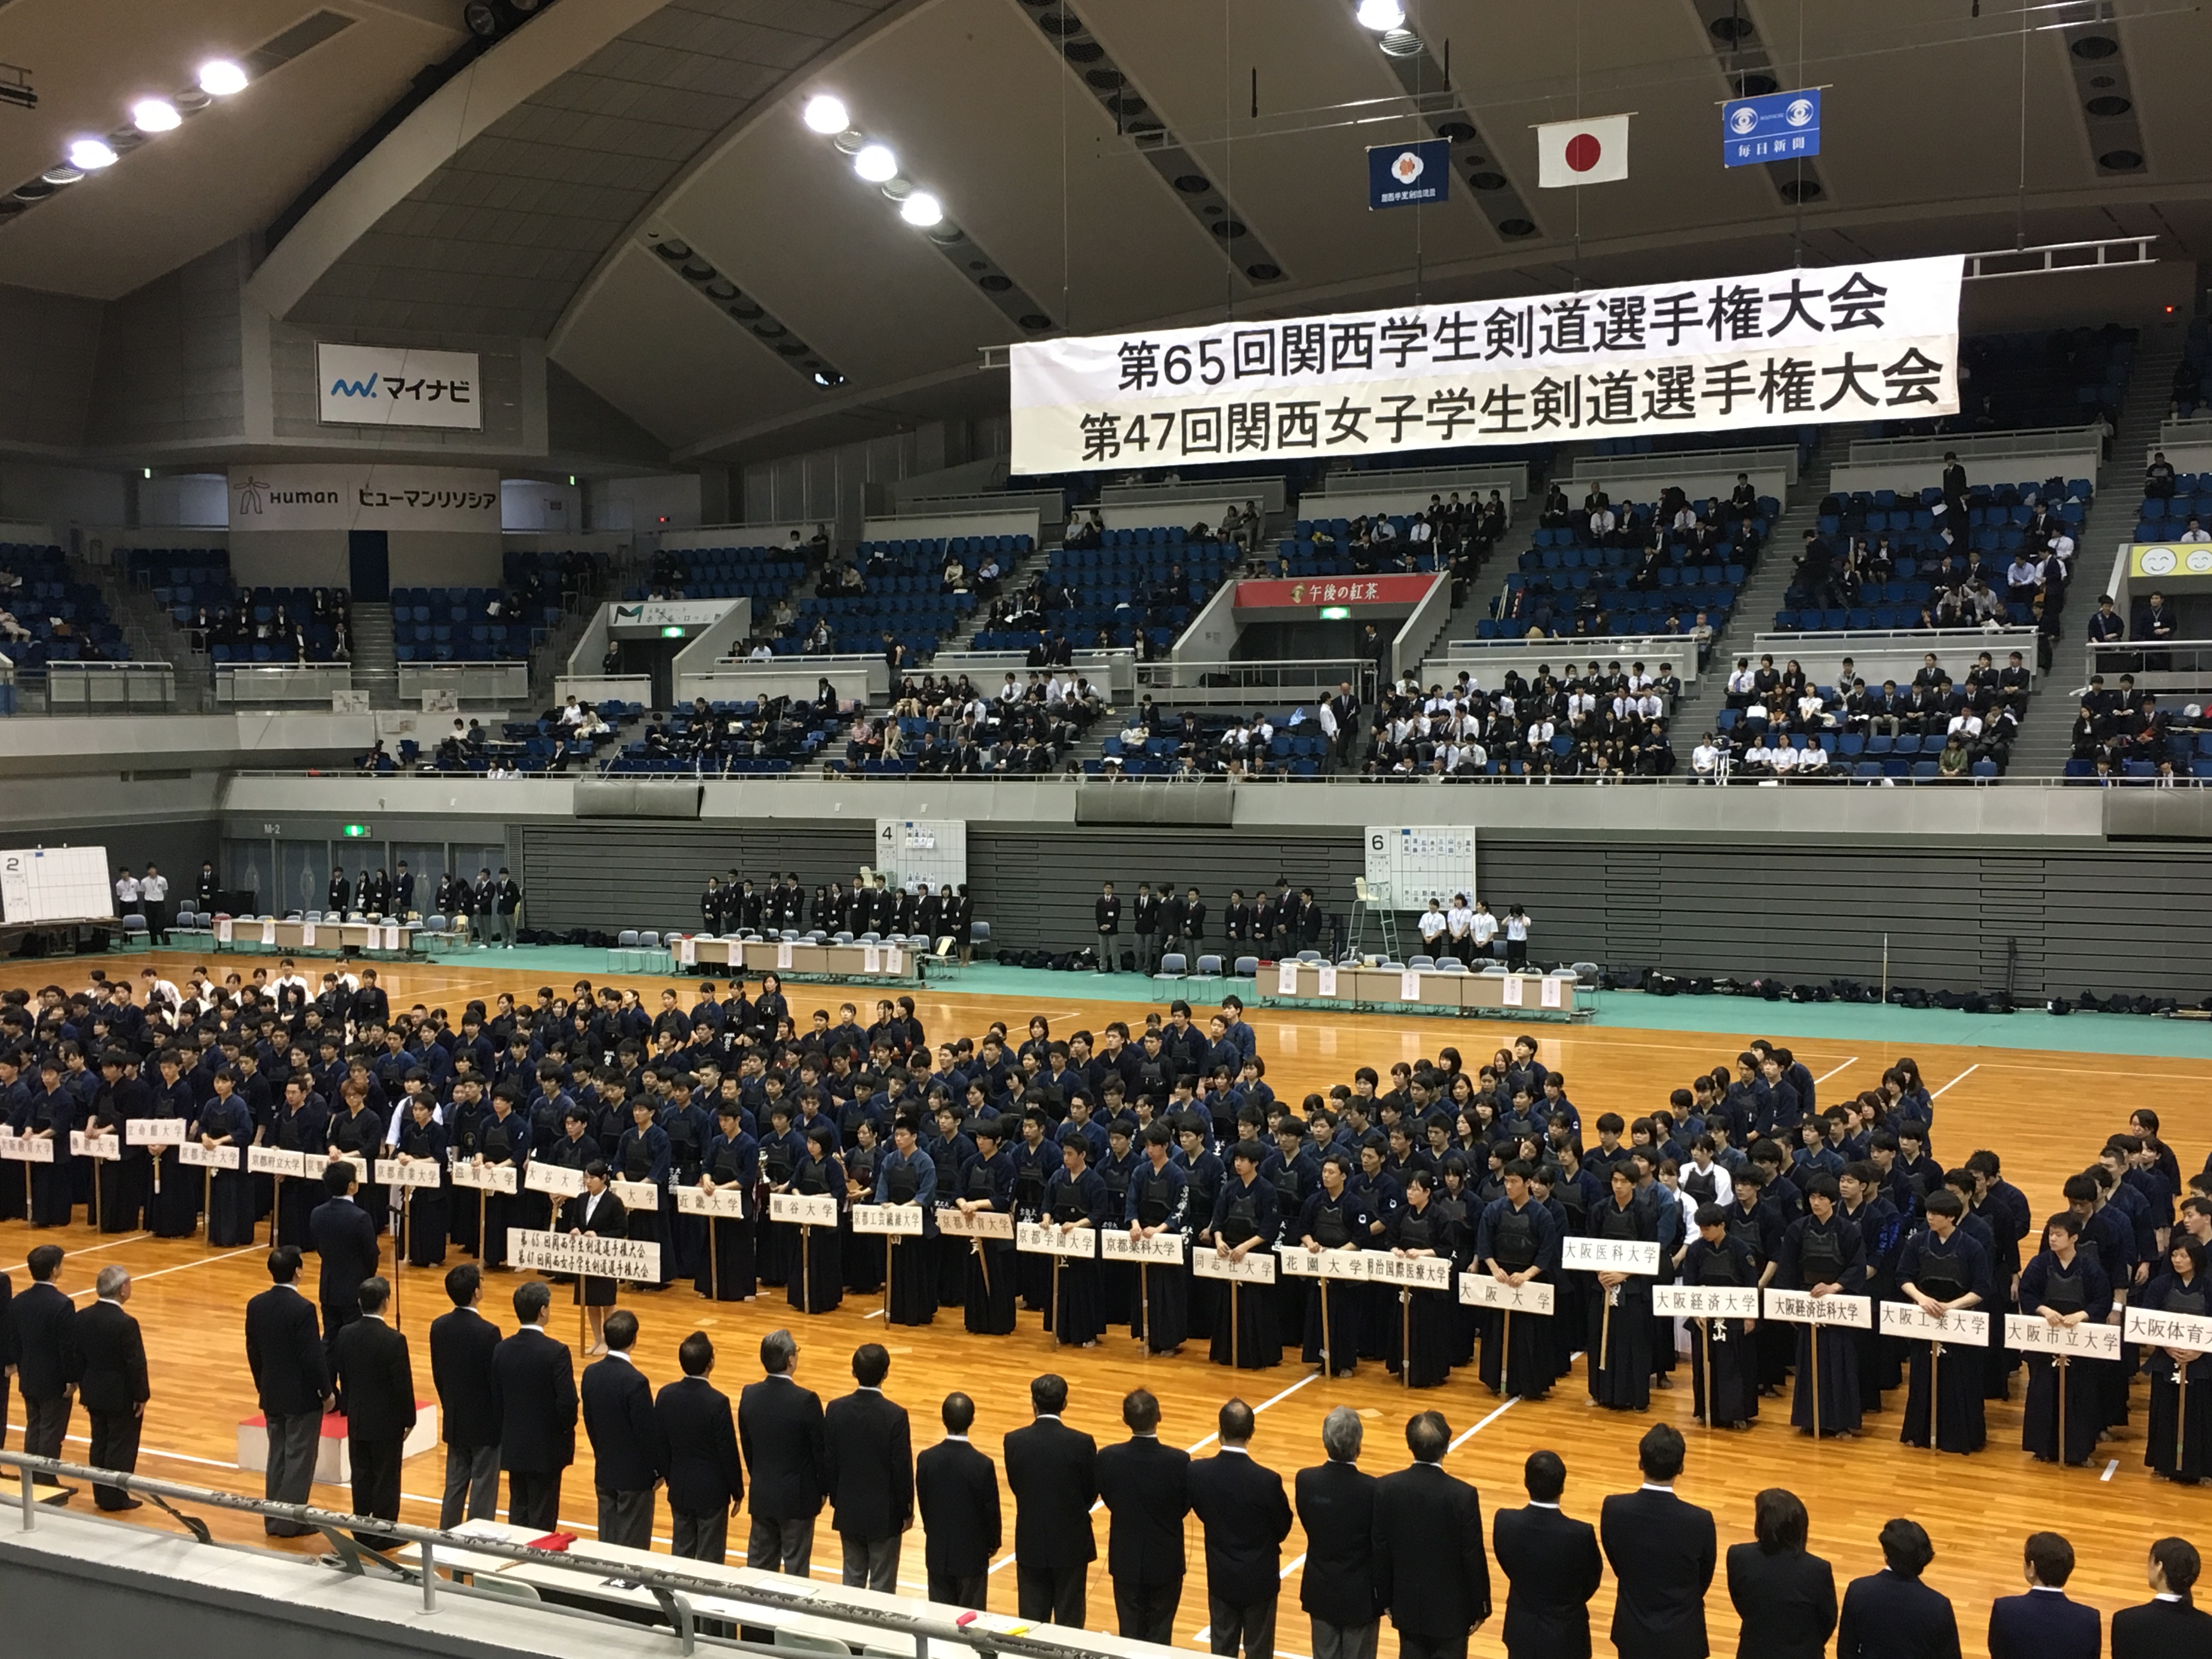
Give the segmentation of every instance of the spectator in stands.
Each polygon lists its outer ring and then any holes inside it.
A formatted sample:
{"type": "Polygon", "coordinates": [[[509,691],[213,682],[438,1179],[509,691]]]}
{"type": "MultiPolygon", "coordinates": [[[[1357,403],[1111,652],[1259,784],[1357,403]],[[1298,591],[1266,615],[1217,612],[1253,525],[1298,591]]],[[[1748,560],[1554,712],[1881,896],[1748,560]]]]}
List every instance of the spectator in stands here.
{"type": "Polygon", "coordinates": [[[2178,539],[2184,543],[2199,543],[2212,542],[2212,532],[2208,532],[2202,525],[2197,516],[2193,514],[2188,519],[2186,530],[2178,539]]]}
{"type": "Polygon", "coordinates": [[[2170,499],[2175,493],[2176,471],[2167,460],[2163,450],[2154,452],[2151,464],[2147,467],[2144,478],[2143,494],[2146,497],[2162,500],[2170,499]]]}

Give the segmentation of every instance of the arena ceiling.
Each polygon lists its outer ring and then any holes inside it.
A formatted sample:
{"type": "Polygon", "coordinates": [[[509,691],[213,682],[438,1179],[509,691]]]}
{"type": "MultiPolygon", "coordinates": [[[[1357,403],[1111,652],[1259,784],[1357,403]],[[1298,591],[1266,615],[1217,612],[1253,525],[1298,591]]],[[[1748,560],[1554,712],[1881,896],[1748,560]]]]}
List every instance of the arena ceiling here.
{"type": "Polygon", "coordinates": [[[34,69],[38,109],[0,109],[0,155],[30,180],[80,131],[106,129],[142,90],[179,84],[207,52],[248,53],[325,17],[313,44],[269,64],[245,91],[0,228],[0,282],[108,299],[236,236],[259,233],[270,244],[250,291],[281,319],[392,343],[486,334],[545,338],[551,358],[658,437],[676,462],[736,459],[869,435],[920,417],[1000,405],[1004,379],[979,368],[980,348],[1045,333],[1468,297],[1842,260],[2149,234],[2169,262],[2212,253],[2212,163],[2197,88],[2212,28],[2185,0],[1404,0],[1411,40],[1383,40],[1336,0],[561,0],[498,43],[307,199],[416,76],[465,39],[455,0],[210,0],[153,9],[112,0],[16,0],[0,7],[0,59],[34,69]],[[1826,88],[1825,152],[1812,167],[1721,168],[1717,105],[1742,75],[1826,88]],[[1572,191],[1537,190],[1533,123],[1632,110],[1630,179],[1572,191]],[[1434,132],[1455,138],[1452,200],[1419,212],[1368,211],[1363,149],[1434,132]],[[801,112],[828,93],[946,215],[935,234],[914,227],[801,112]]]}

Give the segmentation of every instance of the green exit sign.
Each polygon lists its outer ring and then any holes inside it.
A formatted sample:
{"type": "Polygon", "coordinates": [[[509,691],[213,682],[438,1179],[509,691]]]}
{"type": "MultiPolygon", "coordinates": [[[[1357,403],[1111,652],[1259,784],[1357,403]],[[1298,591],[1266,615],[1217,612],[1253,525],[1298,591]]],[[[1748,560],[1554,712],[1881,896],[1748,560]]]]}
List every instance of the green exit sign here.
{"type": "Polygon", "coordinates": [[[1345,606],[1332,606],[1321,609],[1317,614],[1320,620],[1348,620],[1352,615],[1349,608],[1345,606]]]}
{"type": "Polygon", "coordinates": [[[369,837],[371,834],[371,826],[365,823],[347,823],[343,826],[343,835],[347,839],[362,839],[369,837]]]}
{"type": "Polygon", "coordinates": [[[680,639],[685,637],[686,630],[683,626],[674,625],[662,626],[659,631],[661,637],[668,639],[680,639]]]}

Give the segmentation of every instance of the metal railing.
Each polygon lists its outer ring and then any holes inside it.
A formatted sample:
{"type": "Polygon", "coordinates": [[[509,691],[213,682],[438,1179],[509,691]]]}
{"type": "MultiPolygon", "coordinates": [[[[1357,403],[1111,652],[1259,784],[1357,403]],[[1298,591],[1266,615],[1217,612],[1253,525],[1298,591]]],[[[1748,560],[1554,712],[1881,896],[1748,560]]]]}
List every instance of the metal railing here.
{"type": "MultiPolygon", "coordinates": [[[[144,1499],[175,1519],[198,1544],[219,1549],[205,1521],[179,1510],[177,1504],[218,1510],[314,1528],[331,1547],[322,1565],[343,1577],[372,1578],[419,1589],[421,1611],[434,1615],[445,1595],[493,1601],[511,1611],[516,1600],[438,1576],[441,1551],[464,1572],[483,1559],[623,1581],[647,1593],[659,1606],[678,1653],[690,1655],[700,1644],[789,1659],[791,1649],[702,1632],[700,1618],[728,1624],[773,1626],[775,1613],[811,1623],[826,1621],[897,1639],[927,1659],[933,1646],[955,1653],[1024,1655],[1032,1659],[1130,1659],[1169,1650],[1115,1638],[1089,1637],[1079,1628],[979,1615],[915,1597],[848,1589],[798,1577],[668,1557],[666,1567],[644,1563],[635,1550],[599,1556],[582,1540],[559,1552],[307,1505],[288,1504],[15,1452],[0,1451],[0,1468],[13,1468],[20,1480],[20,1531],[35,1532],[40,1517],[34,1475],[114,1487],[144,1499]],[[417,1559],[397,1563],[357,1542],[359,1532],[413,1547],[417,1559]],[[698,1602],[739,1604],[731,1611],[698,1602]]],[[[531,1611],[596,1620],[609,1617],[549,1599],[530,1602],[531,1611]]],[[[286,1561],[313,1564],[313,1559],[286,1553],[286,1561]]],[[[623,1619],[631,1630],[660,1628],[623,1619]]]]}
{"type": "Polygon", "coordinates": [[[166,713],[176,706],[175,672],[168,662],[97,663],[50,661],[46,667],[47,713],[56,714],[166,713]]]}
{"type": "Polygon", "coordinates": [[[1452,492],[1500,490],[1510,501],[1527,495],[1528,469],[1526,461],[1485,465],[1422,468],[1330,471],[1316,487],[1301,499],[1301,516],[1313,516],[1304,509],[1315,498],[1352,497],[1418,492],[1425,501],[1429,492],[1448,496],[1452,492]]]}
{"type": "Polygon", "coordinates": [[[2122,674],[2133,675],[2137,690],[2200,690],[2212,694],[2212,641],[2136,641],[2085,644],[2086,675],[2104,675],[2110,683],[2122,674]]]}
{"type": "Polygon", "coordinates": [[[1957,454],[1962,462],[1980,459],[1990,459],[2097,451],[2101,442],[2096,431],[2087,428],[2061,428],[1966,434],[1856,440],[1850,445],[1849,464],[1927,461],[1939,464],[1947,453],[1957,454]]]}
{"type": "Polygon", "coordinates": [[[216,665],[214,671],[216,703],[258,707],[278,704],[319,704],[327,708],[333,694],[352,690],[352,672],[349,664],[311,665],[216,665]]]}
{"type": "Polygon", "coordinates": [[[1357,658],[1346,659],[1216,661],[1176,661],[1165,659],[1134,665],[1137,691],[1281,690],[1330,690],[1349,680],[1364,701],[1371,700],[1376,665],[1370,659],[1357,658]]]}
{"type": "Polygon", "coordinates": [[[1786,483],[1796,483],[1799,475],[1799,449],[1794,445],[1755,448],[1583,456],[1565,468],[1566,476],[1578,484],[1595,482],[1672,483],[1688,475],[1704,477],[1717,474],[1781,472],[1786,483]]]}
{"type": "Polygon", "coordinates": [[[458,702],[527,702],[529,697],[529,665],[526,661],[512,659],[426,664],[404,663],[398,664],[398,692],[403,702],[412,702],[426,692],[450,691],[458,702]]]}

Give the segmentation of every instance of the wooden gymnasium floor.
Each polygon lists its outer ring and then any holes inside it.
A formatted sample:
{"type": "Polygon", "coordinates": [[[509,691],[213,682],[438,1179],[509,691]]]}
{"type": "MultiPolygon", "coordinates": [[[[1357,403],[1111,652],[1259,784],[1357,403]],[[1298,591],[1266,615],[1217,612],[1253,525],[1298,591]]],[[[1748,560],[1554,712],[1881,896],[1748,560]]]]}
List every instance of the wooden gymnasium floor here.
{"type": "MultiPolygon", "coordinates": [[[[1896,1443],[1902,1396],[1856,1441],[1814,1444],[1789,1430],[1782,1401],[1748,1434],[1707,1433],[1693,1423],[1688,1383],[1655,1395],[1648,1419],[1604,1413],[1588,1402],[1578,1370],[1543,1401],[1504,1406],[1465,1372],[1440,1389],[1408,1395],[1370,1363],[1354,1379],[1323,1380],[1298,1364],[1242,1374],[1209,1365],[1198,1342],[1176,1358],[1150,1359],[1124,1334],[1090,1352],[1056,1349],[1030,1315],[1005,1340],[969,1339],[951,1310],[928,1328],[884,1328],[878,1299],[850,1297],[837,1313],[805,1319],[774,1291],[755,1304],[708,1305],[683,1285],[661,1294],[624,1294],[644,1325],[636,1355],[656,1387],[677,1376],[676,1345],[696,1328],[716,1339],[719,1383],[732,1394],[757,1376],[757,1338],[784,1325],[801,1341],[800,1378],[827,1398],[849,1388],[849,1351],[865,1340],[886,1340],[894,1360],[888,1390],[912,1413],[917,1449],[938,1437],[937,1401],[957,1387],[979,1401],[975,1441],[996,1458],[1003,1434],[1027,1420],[1027,1382],[1056,1370],[1072,1383],[1067,1419],[1105,1442],[1120,1437],[1119,1398],[1140,1382],[1163,1400],[1165,1437],[1194,1448],[1209,1440],[1218,1405],[1236,1395],[1261,1408],[1254,1455],[1285,1474],[1320,1460],[1319,1423],[1330,1407],[1347,1402],[1369,1419],[1364,1467],[1382,1474],[1405,1462],[1401,1428],[1414,1410],[1442,1410],[1456,1436],[1447,1467],[1479,1486],[1486,1510],[1522,1501],[1519,1467],[1528,1451],[1549,1446],[1568,1462],[1568,1511],[1595,1521],[1601,1496],[1635,1486],[1634,1441],[1649,1421],[1674,1421],[1691,1440],[1682,1494],[1717,1512],[1723,1546],[1750,1537],[1752,1495],[1766,1485],[1788,1485],[1809,1504],[1814,1549],[1836,1563],[1839,1582],[1881,1565],[1875,1534],[1889,1516],[1909,1513],[1929,1528],[1938,1551],[1928,1580],[1954,1598],[1968,1653],[1983,1653],[1990,1599],[2020,1589],[2020,1540],[2042,1526],[2063,1529],[2078,1553],[2072,1591],[2107,1611],[2142,1599],[2144,1548],[2154,1536],[2180,1530],[2212,1549],[2212,1501],[2154,1480],[2142,1468],[2140,1431],[2118,1437],[2088,1470],[2057,1472],[2019,1450],[2019,1403],[1990,1406],[1989,1448],[1969,1458],[1906,1449],[1896,1443]]],[[[1915,1054],[1938,1100],[1938,1146],[1954,1160],[1978,1146],[1996,1147],[2039,1217],[2056,1206],[2057,1185],[2139,1102],[2155,1104],[2186,1169],[2196,1168],[2212,1137],[2212,1061],[1921,1046],[1915,1054]]],[[[88,1301],[93,1272],[107,1261],[131,1267],[153,1368],[141,1472],[258,1495],[260,1480],[233,1467],[234,1422],[255,1408],[242,1349],[242,1304],[266,1284],[263,1246],[212,1252],[203,1242],[104,1237],[80,1226],[50,1236],[70,1252],[64,1286],[88,1301]]],[[[1260,1009],[1254,1016],[1274,1089],[1289,1097],[1452,1043],[1474,1064],[1510,1034],[1500,1024],[1260,1009]]],[[[1535,1026],[1545,1064],[1565,1071],[1582,1112],[1648,1110],[1698,1069],[1728,1062],[1756,1030],[1706,1035],[1620,1028],[1535,1026]]],[[[932,1039],[1046,1014],[1056,1033],[1144,1014],[1142,1005],[1082,1002],[1062,975],[1022,1000],[930,990],[917,1000],[932,1039]]],[[[395,1004],[460,1002],[577,975],[451,964],[379,967],[395,1004]]],[[[1796,1042],[1828,1099],[1873,1085],[1895,1050],[1878,1042],[1796,1042]]],[[[427,1323],[447,1306],[434,1273],[409,1273],[400,1293],[422,1396],[430,1398],[427,1323]]],[[[404,1519],[434,1525],[443,1455],[434,1450],[406,1465],[404,1519]]],[[[1303,1540],[1295,1530],[1285,1546],[1281,1650],[1303,1655],[1309,1631],[1295,1601],[1303,1540]]],[[[562,1487],[563,1525],[592,1534],[591,1453],[580,1431],[579,1459],[562,1487]]],[[[1200,1648],[1206,1604],[1196,1523],[1177,1641],[1200,1648]]],[[[0,985],[82,984],[88,963],[52,962],[0,967],[0,985]]],[[[1092,1627],[1112,1627],[1103,1513],[1089,1603],[1092,1627]]],[[[1706,1603],[1715,1652],[1733,1652],[1737,1626],[1721,1581],[1706,1603]]],[[[27,1228],[0,1224],[0,1261],[21,1289],[27,1228]]],[[[804,984],[790,988],[800,1014],[861,992],[804,984]]],[[[816,1538],[816,1574],[835,1579],[839,1550],[825,1519],[816,1538]]],[[[485,1310],[511,1329],[513,1278],[495,1279],[485,1310]]],[[[1498,1655],[1504,1586],[1497,1581],[1497,1616],[1474,1639],[1476,1654],[1498,1655]]],[[[917,1527],[902,1559],[902,1583],[921,1593],[922,1538],[917,1527]]],[[[217,1511],[208,1517],[220,1536],[261,1543],[259,1529],[217,1511]]],[[[198,958],[171,952],[129,961],[179,977],[198,958]]],[[[1012,1573],[994,1571],[992,1606],[1013,1610],[1012,1573]]],[[[1601,1642],[1613,1594],[1609,1576],[1592,1610],[1601,1642]]],[[[562,1297],[551,1328],[574,1341],[562,1297]]],[[[317,1498],[342,1508],[347,1494],[326,1487],[317,1498]]],[[[638,981],[650,1005],[663,981],[638,981]]]]}

